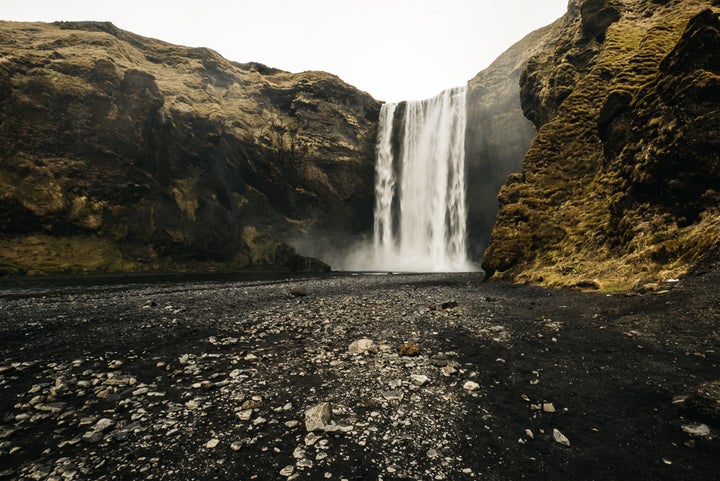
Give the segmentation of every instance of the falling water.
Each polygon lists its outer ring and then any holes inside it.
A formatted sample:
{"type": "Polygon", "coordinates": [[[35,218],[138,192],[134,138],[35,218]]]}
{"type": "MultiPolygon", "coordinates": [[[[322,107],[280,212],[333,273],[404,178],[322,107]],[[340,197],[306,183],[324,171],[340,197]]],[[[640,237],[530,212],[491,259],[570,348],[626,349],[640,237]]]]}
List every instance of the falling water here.
{"type": "Polygon", "coordinates": [[[376,180],[375,192],[376,196],[374,234],[375,268],[382,270],[415,271],[453,271],[472,270],[466,252],[465,153],[464,149],[466,120],[465,87],[445,91],[431,99],[406,103],[400,134],[393,132],[397,104],[384,104],[381,111],[377,147],[376,180]],[[394,152],[393,141],[399,134],[399,152],[394,152]]]}

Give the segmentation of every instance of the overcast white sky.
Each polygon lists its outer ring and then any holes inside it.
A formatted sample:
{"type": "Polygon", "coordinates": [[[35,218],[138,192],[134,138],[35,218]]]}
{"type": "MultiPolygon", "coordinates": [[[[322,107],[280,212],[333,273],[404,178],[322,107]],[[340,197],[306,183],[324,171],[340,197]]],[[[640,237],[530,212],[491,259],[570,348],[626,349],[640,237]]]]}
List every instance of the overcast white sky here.
{"type": "Polygon", "coordinates": [[[0,19],[24,21],[87,20],[110,21],[120,28],[181,45],[212,48],[228,59],[242,62],[255,61],[288,71],[326,70],[381,100],[396,101],[429,98],[444,89],[463,84],[488,65],[501,53],[532,30],[547,25],[564,14],[568,0],[206,0],[112,0],[0,0],[0,19]]]}

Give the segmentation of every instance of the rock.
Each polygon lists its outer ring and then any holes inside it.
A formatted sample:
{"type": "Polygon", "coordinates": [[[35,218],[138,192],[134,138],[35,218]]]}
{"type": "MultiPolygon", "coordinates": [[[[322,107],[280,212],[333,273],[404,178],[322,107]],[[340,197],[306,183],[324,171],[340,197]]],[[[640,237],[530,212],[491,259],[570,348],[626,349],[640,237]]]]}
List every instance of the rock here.
{"type": "Polygon", "coordinates": [[[289,465],[281,469],[279,473],[281,476],[288,477],[292,475],[295,469],[295,465],[289,465]]]}
{"type": "Polygon", "coordinates": [[[410,376],[410,379],[413,385],[418,386],[422,386],[426,385],[429,381],[429,378],[425,375],[424,375],[415,374],[410,376]]]}
{"type": "Polygon", "coordinates": [[[89,443],[96,443],[103,439],[103,433],[99,431],[92,430],[87,432],[81,437],[82,441],[89,443]]]}
{"type": "Polygon", "coordinates": [[[213,449],[218,446],[219,442],[220,442],[219,439],[215,438],[213,438],[206,443],[206,448],[209,449],[213,449]]]}
{"type": "Polygon", "coordinates": [[[94,430],[99,432],[103,432],[114,425],[115,423],[114,421],[108,418],[103,418],[98,421],[97,422],[93,428],[94,430]]]}
{"type": "Polygon", "coordinates": [[[480,389],[480,388],[479,384],[473,381],[466,381],[463,385],[463,389],[467,390],[468,391],[476,391],[480,389]]]}
{"type": "Polygon", "coordinates": [[[559,444],[568,447],[572,446],[571,445],[569,439],[561,432],[557,429],[553,429],[553,438],[555,442],[559,444]]]}
{"type": "Polygon", "coordinates": [[[448,302],[444,302],[441,304],[441,308],[445,310],[452,309],[458,307],[458,303],[454,301],[446,301],[448,302]]]}
{"type": "Polygon", "coordinates": [[[306,430],[310,432],[324,430],[330,423],[332,416],[331,404],[328,402],[323,402],[306,410],[305,415],[305,422],[306,430]]]}
{"type": "Polygon", "coordinates": [[[404,395],[405,394],[401,391],[397,390],[392,390],[388,391],[384,391],[382,394],[383,398],[387,400],[388,401],[400,401],[403,399],[404,395]]]}
{"type": "Polygon", "coordinates": [[[684,424],[680,427],[684,432],[692,436],[699,437],[706,437],[710,435],[711,431],[707,425],[699,423],[687,423],[689,424],[684,424]]]}
{"type": "Polygon", "coordinates": [[[412,341],[401,344],[398,349],[399,356],[414,357],[419,355],[421,351],[421,347],[419,343],[412,341]]]}
{"type": "Polygon", "coordinates": [[[355,341],[351,343],[348,347],[348,351],[353,354],[361,354],[366,352],[370,350],[374,345],[374,341],[370,339],[364,338],[355,341]]]}
{"type": "Polygon", "coordinates": [[[557,411],[556,410],[553,404],[554,403],[544,403],[543,402],[542,407],[543,412],[549,413],[553,413],[557,411]]]}
{"type": "Polygon", "coordinates": [[[244,421],[248,421],[252,416],[253,410],[251,409],[244,409],[236,413],[236,415],[240,420],[244,421]]]}
{"type": "Polygon", "coordinates": [[[296,297],[303,297],[307,296],[307,291],[301,288],[292,288],[290,291],[291,296],[296,297]]]}
{"type": "Polygon", "coordinates": [[[244,445],[245,444],[244,441],[235,441],[230,445],[230,449],[234,451],[239,451],[244,445]]]}

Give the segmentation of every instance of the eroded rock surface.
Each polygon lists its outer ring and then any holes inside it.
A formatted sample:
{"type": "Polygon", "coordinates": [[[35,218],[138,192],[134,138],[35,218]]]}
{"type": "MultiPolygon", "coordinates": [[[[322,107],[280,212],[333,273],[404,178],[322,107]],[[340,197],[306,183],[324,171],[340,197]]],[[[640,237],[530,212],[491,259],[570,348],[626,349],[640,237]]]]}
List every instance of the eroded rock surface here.
{"type": "Polygon", "coordinates": [[[718,134],[720,128],[718,47],[720,36],[717,1],[701,0],[649,2],[602,0],[570,1],[569,10],[553,45],[530,59],[521,79],[522,109],[540,130],[524,161],[522,174],[512,175],[500,193],[501,208],[483,264],[489,274],[514,280],[592,289],[657,289],[667,280],[679,277],[716,248],[720,235],[718,134]]]}
{"type": "Polygon", "coordinates": [[[320,72],[289,73],[253,63],[243,64],[228,61],[212,50],[177,46],[125,32],[108,23],[74,22],[52,24],[0,22],[0,229],[0,273],[35,273],[144,270],[324,269],[322,263],[299,257],[288,244],[309,234],[345,240],[372,227],[374,149],[379,103],[332,75],[320,72]]]}

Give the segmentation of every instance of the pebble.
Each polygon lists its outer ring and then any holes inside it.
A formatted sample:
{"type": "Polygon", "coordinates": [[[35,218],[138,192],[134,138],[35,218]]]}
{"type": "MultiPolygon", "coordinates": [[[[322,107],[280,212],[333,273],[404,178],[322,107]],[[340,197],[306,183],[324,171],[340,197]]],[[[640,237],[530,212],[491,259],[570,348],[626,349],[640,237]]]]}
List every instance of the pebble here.
{"type": "Polygon", "coordinates": [[[414,374],[410,376],[411,382],[413,385],[418,386],[422,386],[426,385],[429,381],[429,378],[425,375],[414,374]]]}
{"type": "Polygon", "coordinates": [[[417,342],[412,341],[401,344],[398,349],[399,356],[412,357],[419,356],[421,349],[421,345],[417,342]]]}
{"type": "Polygon", "coordinates": [[[374,345],[374,341],[370,339],[365,338],[354,341],[348,347],[348,351],[353,354],[362,354],[370,350],[374,345]]]}
{"type": "Polygon", "coordinates": [[[206,448],[211,449],[213,449],[218,446],[219,442],[220,442],[219,439],[215,438],[213,438],[206,443],[206,448]]]}
{"type": "Polygon", "coordinates": [[[559,444],[568,447],[572,446],[568,438],[561,432],[557,429],[555,429],[557,428],[553,429],[553,438],[555,442],[559,444]]]}
{"type": "Polygon", "coordinates": [[[692,436],[699,437],[706,437],[710,435],[711,431],[707,425],[699,423],[687,423],[689,424],[684,424],[680,427],[684,432],[692,436]]]}
{"type": "Polygon", "coordinates": [[[323,402],[306,410],[305,415],[305,425],[308,432],[323,430],[328,426],[331,420],[332,414],[331,404],[328,402],[323,402]]]}
{"type": "Polygon", "coordinates": [[[463,389],[467,390],[468,391],[476,391],[480,389],[480,388],[479,384],[473,381],[466,381],[463,385],[463,389]]]}

